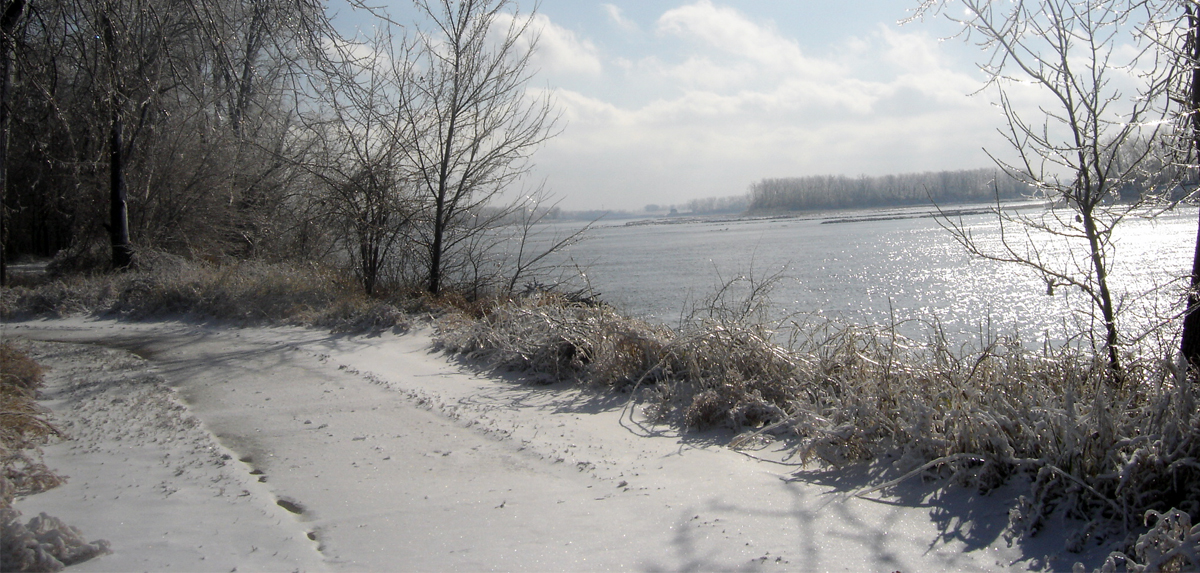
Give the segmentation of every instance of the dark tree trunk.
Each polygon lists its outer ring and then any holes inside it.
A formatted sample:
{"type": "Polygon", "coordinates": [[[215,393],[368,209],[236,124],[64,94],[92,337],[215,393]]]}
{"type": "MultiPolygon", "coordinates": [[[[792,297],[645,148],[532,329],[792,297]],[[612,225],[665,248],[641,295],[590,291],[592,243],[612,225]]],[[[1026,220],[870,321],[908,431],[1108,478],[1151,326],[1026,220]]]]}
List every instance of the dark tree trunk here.
{"type": "MultiPolygon", "coordinates": [[[[1200,221],[1198,221],[1197,240],[1193,260],[1189,292],[1181,339],[1181,353],[1191,368],[1200,370],[1200,311],[1200,272],[1200,221]]],[[[1191,69],[1189,93],[1192,134],[1193,161],[1200,162],[1200,18],[1190,5],[1184,7],[1188,23],[1188,29],[1185,47],[1187,61],[1191,69]]]]}
{"type": "Polygon", "coordinates": [[[12,0],[5,3],[5,8],[0,20],[0,286],[8,286],[7,256],[8,228],[8,216],[6,204],[7,192],[7,168],[9,133],[10,101],[10,80],[14,46],[13,37],[17,24],[24,12],[25,0],[12,0]]]}
{"type": "Polygon", "coordinates": [[[112,266],[117,269],[125,269],[132,263],[132,255],[129,237],[127,197],[124,174],[122,109],[123,105],[122,88],[117,84],[116,59],[116,51],[115,33],[111,22],[106,15],[101,15],[104,32],[104,42],[109,61],[112,84],[109,86],[111,115],[109,151],[110,185],[110,218],[108,229],[112,251],[112,266]]]}
{"type": "Polygon", "coordinates": [[[1102,317],[1105,324],[1105,345],[1108,355],[1108,361],[1111,372],[1120,380],[1124,380],[1124,375],[1121,365],[1118,346],[1119,339],[1115,318],[1115,310],[1108,284],[1107,267],[1101,256],[1100,237],[1096,227],[1093,211],[1090,207],[1082,211],[1086,235],[1089,242],[1092,263],[1095,270],[1102,317]]]}
{"type": "Polygon", "coordinates": [[[129,237],[128,216],[122,148],[122,121],[118,99],[114,94],[112,104],[112,115],[110,137],[110,217],[109,230],[112,249],[112,258],[113,266],[118,269],[127,268],[132,261],[132,255],[129,237]]]}
{"type": "Polygon", "coordinates": [[[1200,221],[1198,221],[1198,231],[1192,266],[1190,288],[1187,300],[1187,308],[1183,323],[1181,346],[1181,352],[1191,368],[1200,370],[1200,312],[1196,312],[1200,305],[1200,264],[1200,221]]]}
{"type": "Polygon", "coordinates": [[[440,201],[435,212],[435,217],[433,235],[433,241],[430,254],[431,255],[429,277],[428,291],[432,294],[437,296],[440,292],[441,285],[443,240],[445,229],[443,222],[443,216],[444,210],[440,201]]]}
{"type": "MultiPolygon", "coordinates": [[[[448,195],[449,167],[457,125],[458,111],[456,106],[450,117],[446,136],[443,141],[444,148],[439,171],[438,189],[436,199],[429,279],[429,292],[434,295],[440,294],[442,278],[442,262],[444,247],[444,234],[457,205],[448,195]]],[[[454,91],[457,100],[458,86],[456,77],[454,91]]],[[[455,73],[458,74],[456,62],[455,73]]]]}

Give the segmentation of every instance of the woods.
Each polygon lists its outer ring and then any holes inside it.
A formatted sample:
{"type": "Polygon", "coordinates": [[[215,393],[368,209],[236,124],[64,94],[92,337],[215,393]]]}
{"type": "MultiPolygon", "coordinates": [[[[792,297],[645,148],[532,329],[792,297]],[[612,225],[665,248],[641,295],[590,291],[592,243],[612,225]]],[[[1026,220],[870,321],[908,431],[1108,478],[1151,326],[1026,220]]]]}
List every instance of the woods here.
{"type": "Polygon", "coordinates": [[[84,254],[107,236],[113,267],[130,265],[137,249],[153,248],[193,256],[231,256],[252,254],[265,243],[282,238],[283,232],[268,223],[285,198],[302,190],[286,165],[294,148],[289,131],[303,62],[316,56],[318,26],[296,23],[324,21],[322,9],[314,3],[136,1],[132,2],[33,2],[14,35],[13,116],[5,210],[12,224],[5,239],[12,253],[50,256],[65,248],[84,254]]]}
{"type": "Polygon", "coordinates": [[[426,29],[381,25],[375,38],[341,36],[329,20],[323,3],[267,0],[50,0],[7,3],[3,39],[12,63],[3,118],[9,153],[0,153],[4,176],[4,261],[26,255],[53,257],[79,269],[125,268],[136,263],[139,251],[156,250],[206,260],[257,258],[311,260],[354,271],[366,293],[419,283],[435,294],[446,283],[467,281],[463,274],[493,239],[470,240],[499,225],[515,207],[504,207],[502,193],[523,180],[531,150],[555,133],[549,100],[526,97],[527,61],[537,42],[524,17],[510,18],[508,1],[422,2],[426,29]]]}

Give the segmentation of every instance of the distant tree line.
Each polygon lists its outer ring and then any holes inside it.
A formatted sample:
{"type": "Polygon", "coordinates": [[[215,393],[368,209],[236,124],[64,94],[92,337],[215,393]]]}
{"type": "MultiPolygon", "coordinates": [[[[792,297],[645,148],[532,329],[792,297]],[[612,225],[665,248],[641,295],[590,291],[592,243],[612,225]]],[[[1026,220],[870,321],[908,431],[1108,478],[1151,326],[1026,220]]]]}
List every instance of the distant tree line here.
{"type": "Polygon", "coordinates": [[[690,200],[687,204],[687,210],[696,215],[739,213],[746,211],[750,203],[748,196],[744,195],[739,196],[717,197],[712,197],[690,200]]]}
{"type": "Polygon", "coordinates": [[[852,177],[837,175],[763,179],[750,185],[748,210],[753,211],[796,211],[909,205],[933,202],[940,203],[974,202],[994,200],[997,196],[1002,200],[1018,199],[1030,195],[1034,189],[994,168],[983,169],[917,173],[871,177],[866,176],[852,177]]]}

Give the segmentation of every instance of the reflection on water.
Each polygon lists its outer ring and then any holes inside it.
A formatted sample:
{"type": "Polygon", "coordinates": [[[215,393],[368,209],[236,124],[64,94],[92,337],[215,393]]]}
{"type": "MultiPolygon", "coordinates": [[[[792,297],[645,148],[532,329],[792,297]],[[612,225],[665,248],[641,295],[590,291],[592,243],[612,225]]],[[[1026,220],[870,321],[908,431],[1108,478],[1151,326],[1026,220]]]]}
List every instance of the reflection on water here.
{"type": "MultiPolygon", "coordinates": [[[[1079,291],[1061,287],[1048,297],[1046,284],[1030,270],[970,257],[932,217],[822,224],[822,218],[786,219],[627,226],[616,224],[594,228],[585,241],[571,247],[564,256],[586,269],[591,285],[607,301],[629,313],[672,325],[696,303],[711,294],[720,282],[748,272],[762,279],[783,270],[785,277],[770,294],[775,319],[794,313],[815,314],[855,324],[888,324],[890,312],[898,321],[938,321],[957,341],[975,340],[990,318],[992,333],[1009,334],[1017,329],[1028,344],[1039,344],[1048,335],[1053,341],[1083,330],[1090,319],[1088,302],[1079,291]]],[[[1133,333],[1149,322],[1178,309],[1180,278],[1189,270],[1196,236],[1196,209],[1188,208],[1149,219],[1126,219],[1116,237],[1112,280],[1128,316],[1123,332],[1133,333]]],[[[989,215],[970,215],[963,218],[977,239],[986,244],[998,242],[998,226],[989,215]]],[[[902,328],[911,336],[926,336],[924,329],[910,323],[902,328]]]]}

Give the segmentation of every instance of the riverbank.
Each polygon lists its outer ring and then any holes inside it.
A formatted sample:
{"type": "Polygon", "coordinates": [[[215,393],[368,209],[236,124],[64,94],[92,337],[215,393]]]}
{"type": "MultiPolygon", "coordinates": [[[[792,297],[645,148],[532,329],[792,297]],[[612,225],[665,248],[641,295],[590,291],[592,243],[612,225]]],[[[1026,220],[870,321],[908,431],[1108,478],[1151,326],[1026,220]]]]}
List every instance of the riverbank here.
{"type": "Polygon", "coordinates": [[[75,439],[47,448],[46,462],[71,478],[65,486],[17,502],[26,515],[44,511],[110,542],[113,553],[79,565],[74,570],[422,570],[933,570],[1062,569],[1102,557],[1062,553],[1062,541],[1051,528],[1032,543],[1009,544],[1003,534],[1019,483],[984,496],[975,490],[911,481],[887,497],[848,495],[866,485],[864,468],[829,471],[799,465],[782,444],[747,454],[724,448],[731,434],[686,432],[652,424],[622,395],[489,376],[432,350],[428,331],[355,337],[299,328],[222,328],[175,322],[134,323],[74,318],[7,323],[3,336],[29,342],[36,357],[50,367],[47,404],[75,439]]]}
{"type": "MultiPolygon", "coordinates": [[[[221,266],[164,258],[152,268],[115,274],[61,277],[30,288],[0,289],[0,308],[11,331],[61,323],[88,333],[82,340],[132,351],[151,363],[159,358],[143,344],[173,337],[155,321],[179,315],[192,322],[171,324],[192,332],[166,349],[182,352],[208,342],[224,341],[212,356],[253,356],[265,360],[251,374],[287,370],[299,354],[278,354],[275,347],[291,345],[286,337],[251,347],[247,332],[303,332],[304,348],[326,371],[332,355],[337,376],[367,372],[367,382],[382,380],[416,404],[479,432],[499,412],[500,439],[517,439],[524,453],[547,434],[565,439],[535,451],[543,458],[629,486],[633,479],[596,473],[615,462],[571,457],[618,434],[669,439],[660,453],[635,453],[652,442],[618,445],[637,461],[698,447],[786,465],[766,481],[832,486],[794,513],[790,495],[764,494],[770,488],[746,473],[709,489],[722,507],[801,522],[801,535],[822,537],[807,530],[833,497],[887,495],[886,503],[927,510],[941,536],[965,539],[961,552],[996,547],[1001,536],[1018,548],[1007,564],[1061,565],[1072,558],[1090,564],[1113,549],[1133,552],[1139,564],[1154,558],[1152,538],[1190,552],[1200,538],[1180,521],[1155,519],[1155,512],[1200,513],[1194,494],[1200,475],[1188,461],[1200,456],[1200,401],[1189,378],[1169,361],[1131,361],[1123,384],[1091,353],[1049,346],[1033,352],[1012,336],[982,336],[979,348],[954,347],[943,334],[921,344],[887,327],[797,323],[785,346],[759,317],[765,299],[724,288],[677,328],[660,327],[566,293],[536,291],[509,298],[365,297],[322,269],[258,263],[221,266]],[[419,340],[420,352],[451,351],[461,374],[485,382],[448,394],[455,386],[409,378],[411,356],[378,356],[365,363],[342,356],[346,348],[373,348],[385,354],[401,340],[419,340]],[[544,422],[564,413],[593,421],[616,415],[603,429],[574,436],[544,422]],[[749,497],[727,502],[724,491],[744,489],[749,497]],[[525,410],[524,394],[547,400],[525,410]]],[[[287,403],[289,378],[273,400],[221,403],[213,407],[251,420],[261,409],[287,403]]],[[[195,380],[218,373],[221,360],[184,353],[195,380]]],[[[707,471],[694,463],[669,482],[689,492],[707,471]]],[[[321,386],[325,370],[296,374],[304,389],[321,386]]],[[[639,507],[617,517],[638,524],[655,507],[639,507]]],[[[623,525],[616,528],[663,544],[674,541],[623,525]]],[[[240,398],[265,389],[246,386],[226,395],[240,398]]],[[[91,381],[82,391],[126,385],[91,381]]],[[[895,534],[864,519],[875,535],[895,534]]],[[[646,568],[687,568],[684,560],[646,568]]],[[[329,444],[365,441],[341,434],[329,444]]],[[[276,498],[304,509],[301,497],[276,498]]],[[[773,552],[795,544],[794,531],[773,552]]],[[[105,408],[131,403],[118,395],[105,408]]],[[[306,529],[304,539],[319,540],[320,532],[306,529]]],[[[286,427],[282,416],[265,428],[286,427]]],[[[212,431],[227,448],[224,430],[212,431]]],[[[410,417],[397,410],[388,419],[410,417]]]]}

